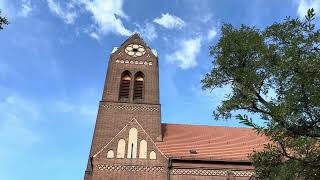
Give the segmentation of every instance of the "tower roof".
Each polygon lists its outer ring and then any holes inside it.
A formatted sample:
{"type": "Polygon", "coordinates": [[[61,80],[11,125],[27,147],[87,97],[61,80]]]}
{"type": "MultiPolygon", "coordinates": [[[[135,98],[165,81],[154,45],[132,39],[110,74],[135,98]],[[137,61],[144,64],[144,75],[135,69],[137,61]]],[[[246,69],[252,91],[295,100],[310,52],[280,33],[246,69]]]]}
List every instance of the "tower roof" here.
{"type": "Polygon", "coordinates": [[[158,55],[156,50],[155,49],[151,49],[141,36],[138,32],[134,32],[131,36],[126,39],[120,46],[121,47],[117,48],[115,47],[112,52],[112,54],[118,52],[120,51],[118,50],[125,48],[125,46],[129,45],[130,44],[137,44],[141,45],[145,47],[149,53],[149,54],[155,58],[158,58],[158,55]]]}
{"type": "Polygon", "coordinates": [[[133,42],[138,43],[145,46],[146,47],[150,48],[146,43],[143,38],[142,38],[138,32],[134,32],[128,39],[121,44],[121,46],[126,45],[124,44],[128,44],[128,42],[133,42]]]}

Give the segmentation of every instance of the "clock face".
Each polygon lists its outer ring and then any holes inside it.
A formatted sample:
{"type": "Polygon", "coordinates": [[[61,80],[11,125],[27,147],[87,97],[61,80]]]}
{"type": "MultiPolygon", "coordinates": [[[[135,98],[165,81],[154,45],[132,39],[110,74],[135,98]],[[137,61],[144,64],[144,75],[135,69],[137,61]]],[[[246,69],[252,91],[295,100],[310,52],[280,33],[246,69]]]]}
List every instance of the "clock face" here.
{"type": "Polygon", "coordinates": [[[125,52],[129,55],[133,57],[139,57],[145,54],[146,52],[145,48],[141,45],[137,44],[130,44],[125,48],[125,52]]]}

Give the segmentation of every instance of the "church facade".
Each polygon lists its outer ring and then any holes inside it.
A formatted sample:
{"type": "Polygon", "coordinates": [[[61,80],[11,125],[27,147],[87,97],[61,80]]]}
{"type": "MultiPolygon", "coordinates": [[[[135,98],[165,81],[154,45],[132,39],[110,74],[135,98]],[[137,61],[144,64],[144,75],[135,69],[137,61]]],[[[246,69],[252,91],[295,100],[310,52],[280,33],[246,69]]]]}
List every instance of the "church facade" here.
{"type": "Polygon", "coordinates": [[[254,175],[253,168],[248,158],[249,154],[254,150],[261,150],[267,139],[257,135],[250,128],[240,128],[175,124],[161,124],[161,109],[159,93],[159,69],[157,52],[149,47],[136,32],[124,42],[119,48],[115,48],[110,56],[102,98],[99,105],[96,123],[87,166],[84,177],[85,180],[124,180],[128,179],[141,180],[192,180],[235,179],[240,180],[253,179],[254,175]]]}

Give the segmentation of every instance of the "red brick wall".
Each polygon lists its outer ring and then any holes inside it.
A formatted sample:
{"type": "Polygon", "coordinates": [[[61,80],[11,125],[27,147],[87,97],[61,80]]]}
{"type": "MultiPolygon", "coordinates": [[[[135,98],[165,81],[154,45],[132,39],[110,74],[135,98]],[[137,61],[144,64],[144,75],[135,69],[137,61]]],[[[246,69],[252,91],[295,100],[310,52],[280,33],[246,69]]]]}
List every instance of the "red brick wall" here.
{"type": "MultiPolygon", "coordinates": [[[[137,34],[135,34],[122,44],[120,48],[110,56],[106,78],[101,102],[100,102],[90,153],[90,158],[99,151],[130,121],[135,118],[149,135],[153,141],[157,141],[162,140],[161,133],[161,112],[159,98],[159,80],[158,61],[149,48],[137,34]],[[119,94],[121,74],[125,71],[130,71],[132,80],[130,85],[131,87],[130,97],[127,102],[119,101],[119,94]],[[144,75],[144,96],[143,100],[137,101],[133,100],[132,92],[134,84],[134,75],[138,72],[142,72],[144,75]],[[135,43],[143,45],[146,50],[145,56],[133,58],[125,53],[124,48],[130,43],[135,43]],[[122,61],[132,61],[135,63],[126,63],[122,61]]],[[[106,172],[95,171],[93,170],[93,180],[98,179],[106,172]]],[[[86,179],[90,180],[91,169],[92,165],[89,159],[86,179]]],[[[93,158],[93,162],[98,162],[98,159],[93,158]]],[[[115,163],[107,160],[106,164],[115,163]]],[[[94,163],[92,169],[96,168],[94,163]]],[[[125,159],[121,164],[127,161],[125,159]]],[[[167,163],[166,162],[161,164],[163,165],[167,163]]]]}
{"type": "MultiPolygon", "coordinates": [[[[161,129],[161,108],[159,98],[159,81],[158,60],[140,38],[135,34],[122,44],[120,48],[110,56],[102,99],[99,106],[93,138],[90,153],[91,161],[89,157],[87,170],[85,174],[85,180],[113,180],[111,179],[123,180],[127,179],[134,180],[163,180],[168,178],[168,160],[156,147],[153,142],[162,140],[161,129]],[[125,71],[130,71],[132,79],[130,97],[127,102],[119,102],[119,94],[121,74],[125,71]],[[144,99],[138,102],[133,100],[132,94],[134,74],[141,71],[144,75],[144,99]],[[138,146],[136,159],[127,159],[128,132],[131,127],[137,128],[138,132],[138,146]],[[124,48],[131,43],[143,44],[147,51],[144,56],[135,58],[129,56],[124,52],[124,48]],[[107,154],[108,150],[113,150],[116,157],[118,139],[125,139],[126,143],[126,151],[124,159],[108,159],[107,154]],[[139,143],[142,139],[147,141],[148,145],[148,157],[147,159],[139,159],[139,143]],[[157,155],[157,160],[149,159],[149,155],[151,151],[155,151],[157,155]],[[134,61],[134,64],[122,62],[122,60],[134,61]],[[146,62],[149,64],[140,64],[140,62],[146,62]],[[124,131],[120,131],[125,127],[124,131]]],[[[170,176],[170,180],[208,180],[214,179],[221,180],[227,178],[220,176],[207,176],[185,175],[176,174],[170,176]]],[[[235,177],[240,180],[248,179],[248,177],[235,177]]]]}
{"type": "Polygon", "coordinates": [[[171,180],[247,180],[251,177],[235,177],[235,179],[231,179],[231,178],[229,179],[225,176],[203,176],[187,175],[172,175],[170,179],[171,180]]]}
{"type": "Polygon", "coordinates": [[[92,155],[98,151],[107,143],[130,121],[134,118],[138,121],[145,130],[153,140],[159,139],[161,130],[159,125],[160,123],[160,105],[153,105],[137,104],[137,105],[126,103],[119,103],[101,102],[99,108],[99,109],[94,136],[92,144],[92,155]],[[123,107],[126,109],[117,109],[123,107]],[[150,111],[156,109],[158,111],[150,111]]]}
{"type": "MultiPolygon", "coordinates": [[[[150,48],[145,45],[146,49],[146,54],[143,56],[134,58],[130,56],[125,53],[124,48],[129,44],[133,43],[144,44],[144,42],[136,36],[133,36],[126,41],[119,49],[110,56],[106,77],[102,99],[104,101],[118,102],[120,84],[121,74],[125,71],[130,71],[132,79],[136,73],[140,71],[145,75],[144,79],[145,87],[144,91],[145,95],[144,100],[138,103],[155,104],[160,104],[159,97],[159,80],[158,59],[153,54],[150,48]],[[116,61],[118,60],[129,61],[129,62],[133,60],[134,64],[129,63],[121,63],[116,61]],[[139,64],[140,62],[145,62],[152,63],[152,65],[139,64]],[[135,64],[136,60],[139,63],[135,64]]],[[[132,92],[129,102],[135,103],[132,98],[132,92]]],[[[133,87],[133,83],[131,83],[131,90],[133,87]]]]}
{"type": "Polygon", "coordinates": [[[142,172],[134,172],[136,173],[128,172],[98,172],[93,175],[93,179],[96,180],[165,180],[166,178],[166,173],[161,173],[156,174],[147,172],[148,173],[142,172]]]}

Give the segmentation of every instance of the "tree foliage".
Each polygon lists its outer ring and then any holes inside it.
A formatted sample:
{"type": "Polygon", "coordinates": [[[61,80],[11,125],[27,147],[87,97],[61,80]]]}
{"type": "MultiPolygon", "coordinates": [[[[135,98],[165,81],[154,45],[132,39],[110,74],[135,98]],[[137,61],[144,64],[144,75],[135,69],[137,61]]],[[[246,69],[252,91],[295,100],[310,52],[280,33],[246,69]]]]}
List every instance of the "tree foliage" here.
{"type": "Polygon", "coordinates": [[[309,9],[304,20],[288,17],[282,23],[275,23],[262,30],[244,25],[236,28],[229,24],[224,24],[221,29],[222,33],[221,37],[217,44],[209,49],[214,58],[212,70],[202,80],[203,89],[209,89],[230,86],[232,90],[227,99],[223,101],[214,113],[216,119],[224,118],[229,119],[235,110],[243,110],[250,113],[258,113],[265,122],[265,126],[259,126],[246,115],[238,115],[237,118],[244,124],[254,128],[257,132],[266,136],[270,139],[271,143],[266,145],[262,152],[254,152],[251,156],[253,164],[256,168],[256,176],[261,179],[316,179],[320,177],[320,32],[314,24],[315,14],[313,9],[309,9]]]}
{"type": "Polygon", "coordinates": [[[1,16],[1,9],[0,11],[0,29],[3,29],[4,25],[8,25],[9,23],[9,22],[6,17],[1,16]]]}

